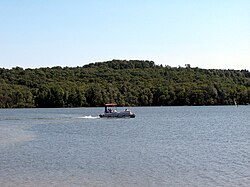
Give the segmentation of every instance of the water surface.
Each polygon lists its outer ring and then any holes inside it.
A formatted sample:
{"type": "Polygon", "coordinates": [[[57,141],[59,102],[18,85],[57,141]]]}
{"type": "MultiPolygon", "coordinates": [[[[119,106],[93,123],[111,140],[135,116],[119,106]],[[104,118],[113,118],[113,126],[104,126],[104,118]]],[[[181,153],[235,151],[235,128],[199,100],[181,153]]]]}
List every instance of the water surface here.
{"type": "MultiPolygon", "coordinates": [[[[45,109],[0,109],[0,186],[98,186],[160,186],[181,187],[185,186],[212,187],[224,186],[229,187],[250,187],[250,106],[244,106],[234,107],[230,106],[218,106],[214,107],[141,107],[129,108],[138,115],[133,119],[101,119],[97,117],[103,110],[102,108],[45,109]]],[[[121,110],[125,108],[117,108],[121,110]]]]}

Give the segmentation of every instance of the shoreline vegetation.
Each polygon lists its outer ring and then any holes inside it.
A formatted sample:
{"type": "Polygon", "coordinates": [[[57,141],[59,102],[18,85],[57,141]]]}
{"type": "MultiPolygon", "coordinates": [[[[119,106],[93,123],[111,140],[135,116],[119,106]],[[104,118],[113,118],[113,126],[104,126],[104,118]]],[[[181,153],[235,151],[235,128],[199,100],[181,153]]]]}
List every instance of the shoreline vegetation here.
{"type": "Polygon", "coordinates": [[[103,106],[104,103],[116,103],[120,106],[177,106],[224,105],[246,105],[250,103],[250,72],[247,70],[222,70],[193,68],[188,64],[183,67],[175,67],[156,65],[153,61],[131,60],[112,60],[112,61],[92,63],[79,67],[60,67],[28,69],[17,67],[10,69],[0,68],[0,108],[30,108],[35,107],[42,108],[75,107],[88,107],[103,106]]]}

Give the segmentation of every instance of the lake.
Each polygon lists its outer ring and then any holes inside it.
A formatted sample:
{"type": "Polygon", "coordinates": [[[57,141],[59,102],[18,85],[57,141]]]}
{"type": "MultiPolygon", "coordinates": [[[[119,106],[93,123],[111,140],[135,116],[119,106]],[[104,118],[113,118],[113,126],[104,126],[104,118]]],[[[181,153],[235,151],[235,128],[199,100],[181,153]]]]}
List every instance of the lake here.
{"type": "MultiPolygon", "coordinates": [[[[0,187],[23,186],[93,186],[97,187],[110,186],[133,186],[202,187],[250,187],[250,106],[209,106],[193,107],[186,106],[182,107],[129,107],[136,115],[136,119],[99,119],[97,115],[103,112],[103,108],[29,109],[0,109],[0,187]]],[[[116,108],[121,111],[126,108],[116,108]]]]}

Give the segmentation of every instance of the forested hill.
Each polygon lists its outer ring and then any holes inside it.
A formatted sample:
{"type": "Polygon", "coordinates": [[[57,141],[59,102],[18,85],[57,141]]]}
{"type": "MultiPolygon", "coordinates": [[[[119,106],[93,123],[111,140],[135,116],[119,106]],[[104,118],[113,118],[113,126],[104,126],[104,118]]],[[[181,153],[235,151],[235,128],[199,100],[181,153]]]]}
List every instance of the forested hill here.
{"type": "Polygon", "coordinates": [[[105,103],[114,102],[121,106],[127,105],[134,106],[154,106],[177,105],[229,105],[234,104],[235,100],[238,104],[246,104],[250,103],[250,72],[246,70],[211,70],[187,67],[165,67],[156,65],[151,61],[143,61],[133,60],[129,61],[119,60],[111,60],[113,61],[93,63],[80,67],[71,68],[67,67],[40,68],[38,69],[23,69],[18,67],[10,69],[0,68],[0,108],[23,107],[71,107],[94,106],[101,106],[105,103]]]}

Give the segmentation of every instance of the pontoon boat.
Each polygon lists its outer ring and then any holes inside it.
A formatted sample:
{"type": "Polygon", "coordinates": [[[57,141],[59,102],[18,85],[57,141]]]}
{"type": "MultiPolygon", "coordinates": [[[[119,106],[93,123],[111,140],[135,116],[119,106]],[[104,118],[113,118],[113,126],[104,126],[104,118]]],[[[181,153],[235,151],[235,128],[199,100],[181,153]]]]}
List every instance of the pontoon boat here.
{"type": "Polygon", "coordinates": [[[104,114],[102,114],[98,115],[102,118],[135,118],[135,114],[130,111],[131,110],[125,109],[124,111],[118,112],[113,108],[117,105],[115,104],[105,104],[105,107],[104,114]]]}

